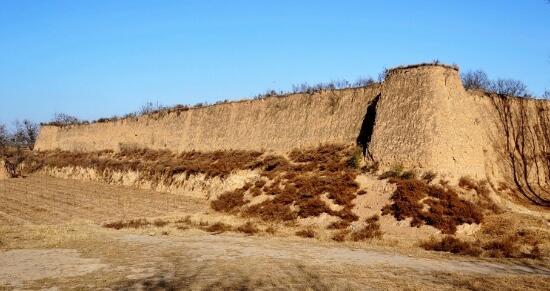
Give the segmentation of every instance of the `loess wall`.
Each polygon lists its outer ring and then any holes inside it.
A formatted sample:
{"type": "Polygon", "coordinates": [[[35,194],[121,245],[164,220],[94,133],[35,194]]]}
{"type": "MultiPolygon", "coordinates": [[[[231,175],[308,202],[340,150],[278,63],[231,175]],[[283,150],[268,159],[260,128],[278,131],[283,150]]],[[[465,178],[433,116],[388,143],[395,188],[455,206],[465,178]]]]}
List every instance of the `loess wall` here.
{"type": "Polygon", "coordinates": [[[257,100],[228,103],[160,115],[156,114],[137,118],[130,118],[117,121],[84,125],[60,127],[54,126],[43,126],[35,148],[42,151],[58,149],[72,151],[92,151],[109,149],[116,150],[122,145],[130,145],[155,149],[166,149],[179,152],[193,150],[208,151],[222,149],[260,150],[264,149],[285,150],[297,147],[317,146],[322,143],[354,143],[367,106],[380,91],[380,85],[374,85],[367,88],[348,89],[331,91],[324,91],[313,94],[295,94],[285,97],[273,97],[257,100]]]}

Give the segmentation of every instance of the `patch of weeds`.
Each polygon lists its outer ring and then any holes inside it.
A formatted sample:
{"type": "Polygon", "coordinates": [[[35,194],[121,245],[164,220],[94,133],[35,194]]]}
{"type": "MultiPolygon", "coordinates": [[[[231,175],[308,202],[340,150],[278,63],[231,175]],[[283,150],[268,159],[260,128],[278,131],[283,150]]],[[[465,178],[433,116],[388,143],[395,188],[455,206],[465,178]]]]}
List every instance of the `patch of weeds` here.
{"type": "Polygon", "coordinates": [[[490,191],[488,185],[488,181],[485,180],[478,182],[469,177],[460,177],[458,186],[463,189],[468,190],[474,190],[477,195],[477,199],[476,204],[495,213],[501,213],[502,209],[490,198],[490,191]]]}
{"type": "Polygon", "coordinates": [[[275,227],[271,226],[270,226],[264,230],[266,231],[264,232],[268,233],[272,235],[276,234],[277,230],[275,227]]]}
{"type": "Polygon", "coordinates": [[[453,189],[442,186],[430,185],[423,181],[417,180],[409,180],[393,179],[389,181],[397,185],[396,189],[391,197],[393,203],[382,208],[382,215],[392,214],[397,220],[401,220],[412,217],[411,226],[420,226],[424,224],[430,225],[440,230],[445,234],[454,234],[458,225],[465,224],[480,223],[483,218],[482,209],[474,204],[459,197],[453,189]],[[430,206],[426,211],[424,205],[430,206]]]}
{"type": "Polygon", "coordinates": [[[316,235],[315,231],[311,229],[304,229],[306,230],[301,230],[296,232],[295,234],[298,236],[305,238],[314,238],[316,235]]]}
{"type": "Polygon", "coordinates": [[[379,219],[379,215],[373,215],[365,220],[365,224],[364,227],[358,230],[351,233],[351,239],[354,241],[361,241],[373,238],[379,238],[383,235],[380,229],[379,219]]]}
{"type": "Polygon", "coordinates": [[[439,241],[432,237],[429,241],[422,242],[420,246],[425,249],[428,250],[443,252],[450,252],[454,254],[460,254],[472,256],[478,256],[482,254],[482,249],[477,245],[473,243],[459,240],[453,236],[448,235],[439,240],[439,241]]]}
{"type": "Polygon", "coordinates": [[[251,235],[259,232],[259,230],[251,221],[247,221],[246,223],[242,225],[237,228],[237,231],[247,234],[251,235]]]}
{"type": "Polygon", "coordinates": [[[511,235],[496,239],[492,239],[482,244],[480,241],[470,242],[462,241],[452,236],[448,235],[439,240],[437,240],[432,237],[429,241],[423,242],[421,245],[424,249],[429,250],[438,251],[471,256],[480,256],[498,258],[519,258],[542,259],[543,256],[538,243],[536,241],[530,244],[527,244],[519,239],[517,235],[511,235]],[[521,251],[527,249],[527,252],[521,251]]]}
{"type": "Polygon", "coordinates": [[[238,190],[226,192],[222,194],[215,200],[211,201],[211,206],[214,210],[222,212],[230,212],[235,210],[235,209],[244,205],[248,202],[244,200],[244,189],[236,189],[238,190]]]}
{"type": "Polygon", "coordinates": [[[361,161],[363,157],[361,150],[357,149],[353,152],[353,153],[351,157],[348,159],[347,163],[348,167],[355,169],[359,169],[361,166],[361,161]]]}
{"type": "Polygon", "coordinates": [[[206,231],[211,232],[215,234],[217,234],[232,230],[232,228],[231,226],[221,222],[217,222],[205,228],[206,231]]]}
{"type": "Polygon", "coordinates": [[[432,171],[428,171],[428,172],[423,173],[421,177],[422,180],[429,184],[437,177],[437,175],[436,173],[432,171]]]}
{"type": "Polygon", "coordinates": [[[112,228],[118,230],[125,228],[136,228],[134,229],[141,228],[147,226],[148,226],[152,223],[143,218],[139,218],[141,219],[122,220],[103,224],[103,227],[108,228],[112,228]]]}
{"type": "Polygon", "coordinates": [[[364,173],[370,173],[375,174],[378,172],[379,168],[379,164],[378,162],[374,162],[374,163],[369,164],[362,167],[361,168],[361,172],[364,173]]]}
{"type": "Polygon", "coordinates": [[[415,172],[411,170],[404,171],[403,167],[402,165],[398,165],[396,166],[392,166],[392,168],[378,176],[379,180],[389,179],[393,178],[394,179],[416,179],[416,175],[417,176],[415,172]]]}
{"type": "Polygon", "coordinates": [[[350,222],[345,220],[339,220],[334,222],[329,225],[328,225],[327,229],[344,229],[350,226],[350,222]]]}
{"type": "Polygon", "coordinates": [[[359,173],[356,165],[352,165],[350,161],[357,162],[358,158],[354,146],[344,145],[327,144],[316,148],[302,149],[295,149],[288,154],[290,161],[283,156],[275,155],[264,156],[259,162],[250,167],[260,169],[261,178],[253,183],[247,183],[244,187],[225,193],[210,204],[214,210],[225,212],[239,213],[246,217],[256,217],[266,221],[290,221],[299,218],[315,217],[325,213],[350,221],[355,221],[359,218],[350,210],[354,207],[352,202],[358,194],[365,195],[365,191],[358,193],[359,185],[354,181],[359,173]],[[254,205],[246,206],[245,195],[257,196],[263,193],[273,198],[254,205]],[[337,204],[345,208],[339,211],[334,211],[320,198],[325,194],[337,204]]]}
{"type": "Polygon", "coordinates": [[[161,219],[156,219],[155,221],[154,219],[153,225],[157,227],[163,227],[169,224],[169,222],[161,219]]]}
{"type": "Polygon", "coordinates": [[[340,230],[333,234],[331,238],[334,241],[341,242],[345,241],[349,233],[350,233],[349,230],[340,230]]]}
{"type": "Polygon", "coordinates": [[[274,203],[270,201],[264,201],[264,202],[248,207],[245,211],[245,215],[249,216],[258,217],[266,221],[288,221],[293,220],[297,218],[297,214],[291,210],[289,206],[282,203],[274,203]]]}

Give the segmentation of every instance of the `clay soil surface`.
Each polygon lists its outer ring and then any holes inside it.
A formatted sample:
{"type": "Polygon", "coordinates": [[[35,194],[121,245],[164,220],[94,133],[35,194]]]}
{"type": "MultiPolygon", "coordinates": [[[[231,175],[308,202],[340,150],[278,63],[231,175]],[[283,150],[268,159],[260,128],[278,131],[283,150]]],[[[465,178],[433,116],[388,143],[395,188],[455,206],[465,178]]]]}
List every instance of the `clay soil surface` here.
{"type": "Polygon", "coordinates": [[[315,238],[308,239],[296,237],[292,225],[269,226],[277,232],[265,231],[266,225],[255,221],[260,231],[252,235],[236,231],[208,231],[208,227],[220,222],[229,224],[242,222],[211,212],[206,200],[116,186],[38,176],[0,181],[0,289],[96,289],[111,290],[250,289],[349,290],[427,289],[446,290],[544,290],[549,288],[550,272],[548,260],[533,262],[497,259],[481,259],[426,252],[416,248],[406,249],[382,245],[374,241],[357,243],[337,243],[315,238]],[[140,227],[116,229],[102,227],[106,222],[127,221],[140,218],[149,223],[140,227]]]}

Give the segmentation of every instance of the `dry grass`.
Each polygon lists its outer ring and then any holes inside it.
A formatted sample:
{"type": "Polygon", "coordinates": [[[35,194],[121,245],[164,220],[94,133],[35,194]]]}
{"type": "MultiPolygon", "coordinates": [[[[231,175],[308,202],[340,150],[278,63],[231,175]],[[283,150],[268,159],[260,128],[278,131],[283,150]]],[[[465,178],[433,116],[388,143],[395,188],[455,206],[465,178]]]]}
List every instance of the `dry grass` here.
{"type": "Polygon", "coordinates": [[[205,230],[212,233],[217,234],[233,230],[233,228],[229,225],[221,222],[217,222],[203,229],[205,230]]]}
{"type": "Polygon", "coordinates": [[[393,179],[389,181],[395,183],[397,187],[391,198],[393,203],[384,207],[382,210],[383,215],[391,214],[398,220],[402,220],[406,218],[412,217],[411,226],[419,226],[425,224],[430,225],[442,231],[442,233],[449,234],[455,233],[458,225],[465,224],[480,223],[483,218],[482,209],[470,202],[459,198],[458,193],[449,187],[430,185],[423,181],[410,179],[409,180],[393,179]],[[424,205],[429,206],[429,209],[425,209],[424,205]]]}
{"type": "Polygon", "coordinates": [[[141,218],[139,219],[123,220],[121,220],[107,223],[103,224],[103,227],[108,228],[112,228],[118,230],[125,228],[135,228],[135,229],[144,227],[152,225],[151,224],[147,219],[141,218]]]}
{"type": "Polygon", "coordinates": [[[349,234],[351,232],[348,230],[340,230],[333,234],[331,238],[333,241],[340,242],[344,242],[349,234]]]}
{"type": "Polygon", "coordinates": [[[259,230],[251,221],[247,221],[246,223],[242,225],[237,228],[237,231],[240,232],[251,235],[259,232],[259,230]]]}
{"type": "Polygon", "coordinates": [[[468,242],[462,241],[452,236],[448,235],[439,240],[439,241],[432,237],[429,241],[422,242],[420,246],[427,250],[437,251],[444,252],[450,252],[454,254],[459,254],[473,256],[478,256],[482,254],[482,249],[478,246],[472,243],[468,242]]]}
{"type": "Polygon", "coordinates": [[[448,235],[439,240],[432,238],[428,241],[421,243],[421,247],[427,250],[446,252],[450,252],[454,254],[458,254],[472,256],[480,256],[498,258],[519,258],[540,259],[544,258],[537,242],[530,246],[526,246],[521,243],[521,239],[516,235],[512,235],[497,239],[494,239],[484,243],[479,241],[471,242],[463,241],[449,235],[448,235]]]}
{"type": "Polygon", "coordinates": [[[266,228],[265,231],[267,233],[273,235],[277,233],[277,229],[274,226],[270,226],[266,228]]]}
{"type": "Polygon", "coordinates": [[[271,221],[287,221],[299,218],[315,217],[325,213],[335,216],[348,221],[354,221],[359,218],[351,211],[353,205],[352,200],[358,195],[359,187],[355,181],[358,171],[356,165],[349,162],[356,154],[354,147],[343,145],[329,145],[311,149],[293,150],[289,154],[290,161],[283,156],[271,155],[264,157],[261,162],[255,166],[261,168],[261,180],[220,196],[220,201],[212,204],[213,208],[220,211],[230,211],[246,204],[240,199],[247,194],[257,196],[263,193],[273,197],[273,199],[242,209],[241,213],[246,216],[256,217],[271,221]],[[344,206],[343,210],[333,211],[320,197],[326,193],[335,204],[344,206]],[[290,209],[292,204],[297,210],[290,209]]]}
{"type": "Polygon", "coordinates": [[[485,209],[489,210],[494,213],[501,213],[502,209],[490,198],[490,190],[488,186],[488,182],[485,180],[478,182],[469,177],[460,177],[458,186],[463,189],[468,190],[474,190],[477,195],[476,198],[476,204],[485,209]]]}
{"type": "Polygon", "coordinates": [[[122,146],[120,151],[115,153],[109,150],[85,153],[81,152],[54,151],[36,152],[26,157],[26,169],[29,173],[47,167],[61,168],[66,167],[78,167],[94,169],[108,180],[113,171],[140,171],[144,178],[158,184],[163,178],[169,182],[174,175],[185,173],[189,175],[204,174],[207,178],[218,177],[226,177],[235,170],[252,169],[262,164],[261,152],[231,150],[207,152],[198,152],[194,151],[177,154],[166,150],[155,150],[122,146]]]}
{"type": "Polygon", "coordinates": [[[345,220],[339,220],[334,222],[329,225],[328,225],[327,229],[344,229],[349,227],[350,226],[350,222],[345,220]]]}
{"type": "Polygon", "coordinates": [[[244,200],[244,189],[238,189],[234,191],[230,191],[220,195],[217,199],[211,202],[211,206],[214,210],[224,212],[228,212],[235,211],[239,207],[243,206],[248,202],[244,200]]]}
{"type": "Polygon", "coordinates": [[[315,238],[316,234],[316,232],[314,230],[310,229],[306,229],[302,230],[295,232],[296,235],[305,238],[315,238]]]}
{"type": "Polygon", "coordinates": [[[360,229],[351,233],[351,239],[354,241],[363,241],[369,239],[376,238],[380,238],[382,235],[381,229],[380,231],[379,216],[377,215],[373,215],[365,220],[365,225],[360,229]]]}
{"type": "Polygon", "coordinates": [[[428,172],[423,173],[421,177],[422,180],[429,184],[430,183],[437,177],[437,175],[436,173],[432,171],[428,171],[428,172]]]}
{"type": "Polygon", "coordinates": [[[153,225],[157,227],[163,227],[169,224],[171,222],[164,220],[160,219],[156,219],[153,221],[153,225]]]}

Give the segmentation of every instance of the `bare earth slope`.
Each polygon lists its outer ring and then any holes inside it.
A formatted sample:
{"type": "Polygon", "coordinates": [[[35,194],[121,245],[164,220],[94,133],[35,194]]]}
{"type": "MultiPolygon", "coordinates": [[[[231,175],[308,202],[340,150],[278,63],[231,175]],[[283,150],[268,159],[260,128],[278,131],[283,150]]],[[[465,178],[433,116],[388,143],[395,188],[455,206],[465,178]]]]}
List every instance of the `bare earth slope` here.
{"type": "MultiPolygon", "coordinates": [[[[107,287],[117,289],[155,288],[164,289],[265,289],[282,288],[327,290],[332,289],[454,289],[508,289],[543,290],[550,274],[547,264],[526,265],[518,261],[483,260],[393,249],[368,243],[340,244],[287,236],[283,226],[276,236],[264,233],[252,236],[236,233],[214,235],[202,230],[199,224],[187,228],[174,221],[184,221],[186,216],[215,220],[232,218],[209,215],[205,203],[198,200],[186,199],[176,201],[179,208],[162,206],[169,195],[160,193],[153,195],[147,191],[87,182],[76,182],[35,176],[20,180],[8,180],[0,186],[0,210],[4,214],[0,228],[0,289],[17,287],[28,289],[56,287],[94,289],[107,287]],[[115,193],[135,211],[155,209],[140,215],[154,222],[157,216],[171,224],[161,226],[151,225],[136,229],[113,230],[102,228],[97,222],[118,217],[115,193]]],[[[139,213],[129,212],[127,218],[139,213]]]]}

